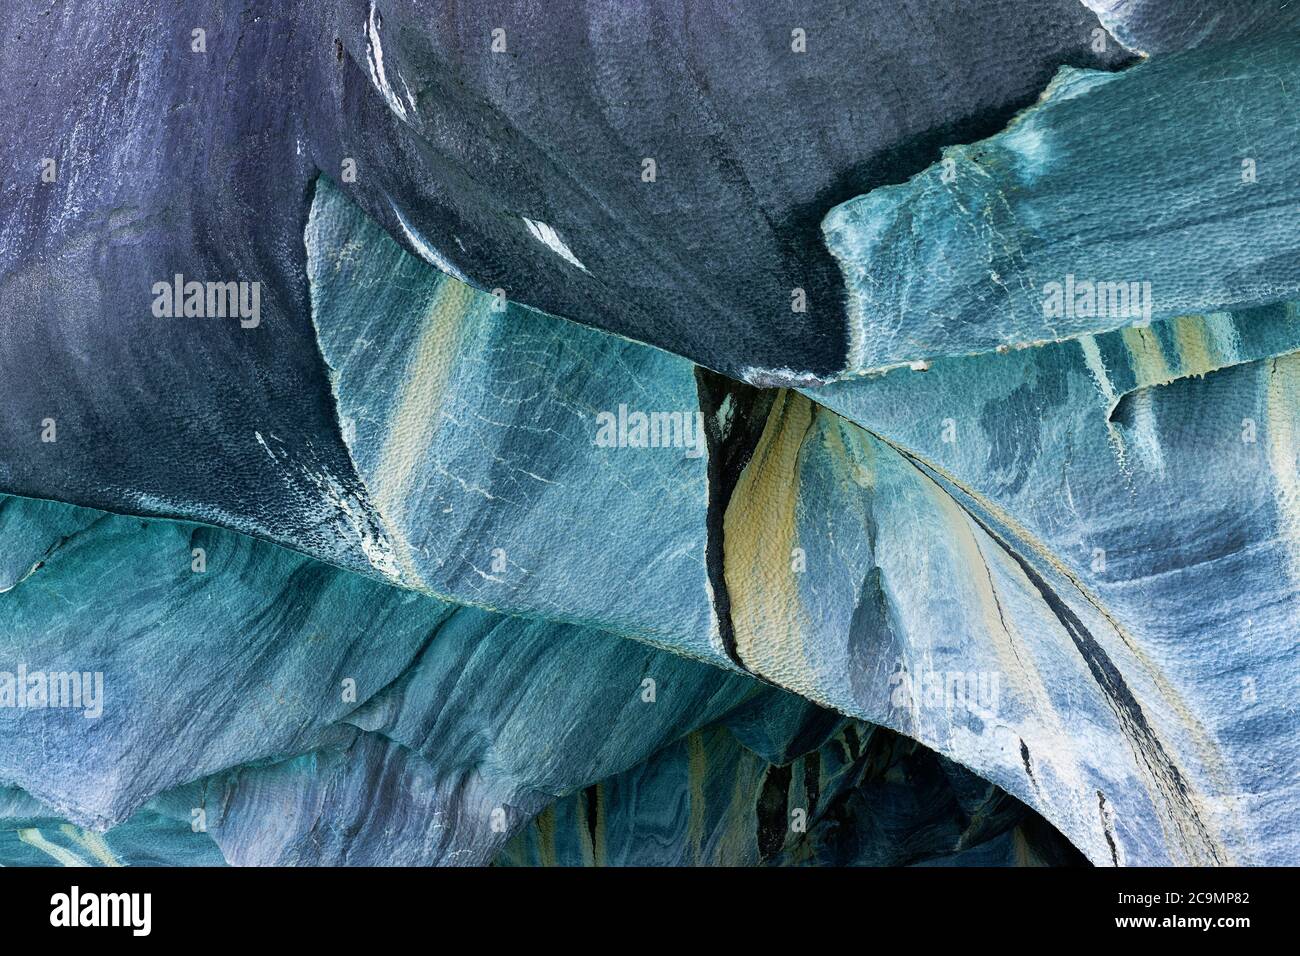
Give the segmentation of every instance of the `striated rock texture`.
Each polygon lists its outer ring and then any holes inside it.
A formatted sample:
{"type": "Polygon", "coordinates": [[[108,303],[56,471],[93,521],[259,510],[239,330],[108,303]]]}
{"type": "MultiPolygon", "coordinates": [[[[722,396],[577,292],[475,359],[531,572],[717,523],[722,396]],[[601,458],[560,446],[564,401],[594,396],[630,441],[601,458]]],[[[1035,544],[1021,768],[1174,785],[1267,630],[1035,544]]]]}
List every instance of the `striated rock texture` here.
{"type": "Polygon", "coordinates": [[[1300,128],[1287,90],[1300,79],[1299,26],[1280,33],[1151,60],[1119,73],[1063,69],[1039,100],[991,140],[947,148],[941,162],[900,185],[883,187],[834,208],[823,222],[827,243],[844,267],[849,301],[852,371],[868,372],[922,360],[1040,344],[1185,315],[1263,304],[1300,297],[1295,265],[1300,256],[1300,237],[1280,211],[1300,203],[1295,150],[1300,128]],[[1257,108],[1246,118],[1218,106],[1241,96],[1257,108]]]}
{"type": "Polygon", "coordinates": [[[104,1],[0,11],[0,99],[10,148],[0,173],[0,863],[26,865],[1217,865],[1298,863],[1300,618],[1300,303],[1295,144],[1300,27],[1281,2],[1230,17],[1202,1],[1097,0],[734,4],[406,0],[158,5],[104,1]]]}
{"type": "MultiPolygon", "coordinates": [[[[762,682],[595,630],[506,617],[388,587],[242,536],[202,526],[141,520],[58,505],[82,529],[60,539],[40,525],[51,505],[7,497],[3,513],[15,544],[42,555],[37,568],[5,598],[2,659],[22,661],[28,673],[100,674],[99,690],[82,689],[79,708],[29,705],[0,709],[0,778],[12,785],[0,807],[5,863],[121,864],[483,864],[548,805],[627,774],[650,773],[705,732],[719,749],[713,787],[733,787],[726,765],[768,769],[762,792],[733,795],[735,814],[755,814],[765,852],[785,839],[786,803],[804,800],[808,833],[823,825],[817,793],[844,799],[872,763],[860,753],[872,731],[762,682]],[[48,601],[89,594],[99,597],[57,614],[57,631],[48,630],[48,601]],[[207,571],[191,570],[191,545],[205,549],[207,571]],[[171,555],[174,571],[159,576],[159,560],[171,555]],[[836,754],[820,755],[834,733],[836,754]]],[[[900,809],[902,827],[918,812],[926,828],[941,820],[946,830],[909,851],[903,861],[930,859],[988,842],[1017,827],[1034,826],[1053,853],[1067,846],[1020,803],[946,762],[936,756],[876,731],[925,771],[908,795],[928,809],[900,809]],[[997,817],[985,825],[983,803],[999,806],[997,817]]],[[[855,814],[828,806],[840,830],[815,837],[824,855],[852,860],[862,839],[855,814]]],[[[695,792],[699,782],[676,778],[658,785],[657,797],[670,807],[695,792]]],[[[753,863],[748,849],[739,846],[716,850],[715,863],[753,863]]],[[[635,805],[611,811],[635,821],[635,805]]]]}
{"type": "Polygon", "coordinates": [[[1074,0],[1018,0],[1024,15],[1008,15],[1007,0],[807,5],[755,0],[717,10],[662,0],[633,7],[615,0],[514,0],[485,4],[351,0],[186,0],[178,4],[98,0],[81,4],[8,4],[0,14],[0,107],[8,146],[0,160],[0,310],[7,332],[0,340],[0,490],[119,511],[205,521],[268,538],[355,570],[372,571],[361,543],[375,535],[374,516],[360,499],[312,333],[304,232],[317,175],[332,176],[409,251],[486,291],[673,351],[737,377],[830,376],[845,368],[848,338],[838,268],[820,238],[820,219],[833,204],[928,165],[942,143],[992,134],[1065,63],[1106,69],[1129,59],[1118,43],[1092,53],[1096,17],[1074,0]],[[187,280],[260,282],[256,328],[232,321],[161,321],[149,312],[154,283],[187,280]],[[43,419],[56,419],[63,439],[46,445],[36,439],[43,419]],[[644,159],[656,159],[655,182],[642,181],[644,159]],[[812,304],[792,313],[794,288],[812,304]],[[256,436],[279,438],[272,458],[256,436]],[[493,52],[495,29],[504,30],[504,52],[493,52]]]}
{"type": "Polygon", "coordinates": [[[697,731],[658,753],[651,761],[552,805],[506,846],[498,860],[502,865],[726,865],[1079,865],[1084,859],[1054,831],[1007,794],[905,738],[846,719],[825,729],[822,745],[790,761],[788,751],[773,757],[751,747],[744,722],[697,731]]]}
{"type": "Polygon", "coordinates": [[[694,367],[677,356],[590,330],[477,291],[410,256],[323,177],[318,184],[306,235],[314,320],[349,451],[380,528],[373,560],[396,582],[454,600],[584,622],[651,639],[658,634],[696,656],[724,663],[706,572],[709,449],[694,367]],[[617,417],[620,408],[671,415],[669,445],[640,455],[637,449],[597,446],[595,418],[604,410],[617,417]]]}
{"type": "Polygon", "coordinates": [[[1146,55],[1167,53],[1202,45],[1224,43],[1240,37],[1270,33],[1280,28],[1300,26],[1300,12],[1286,0],[1261,0],[1255,3],[1229,6],[1210,0],[1082,0],[1097,15],[1108,31],[1128,48],[1146,55]]]}

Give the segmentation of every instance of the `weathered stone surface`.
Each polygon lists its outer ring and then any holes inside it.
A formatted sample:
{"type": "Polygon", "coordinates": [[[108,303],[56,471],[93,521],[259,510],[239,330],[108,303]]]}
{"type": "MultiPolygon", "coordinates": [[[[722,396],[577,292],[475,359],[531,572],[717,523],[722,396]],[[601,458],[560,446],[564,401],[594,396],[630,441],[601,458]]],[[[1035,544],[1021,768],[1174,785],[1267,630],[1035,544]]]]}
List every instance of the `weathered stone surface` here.
{"type": "MultiPolygon", "coordinates": [[[[667,743],[756,697],[783,694],[752,679],[587,628],[516,619],[441,602],[312,561],[264,542],[212,528],[100,514],[60,505],[84,530],[44,546],[45,563],[0,599],[0,671],[103,675],[76,707],[0,696],[0,782],[19,787],[45,804],[44,813],[103,830],[165,791],[175,818],[189,822],[191,809],[207,808],[207,829],[229,859],[238,862],[456,862],[459,854],[483,863],[510,832],[554,798],[630,767],[667,743]],[[318,824],[352,836],[328,847],[308,836],[318,824]],[[399,794],[380,809],[365,796],[376,791],[399,794]],[[203,548],[206,571],[192,571],[192,549],[203,548]],[[492,812],[500,807],[509,828],[493,829],[492,812]]],[[[47,518],[50,504],[9,498],[4,513],[21,528],[21,511],[47,518]]]]}
{"type": "MultiPolygon", "coordinates": [[[[1001,775],[926,733],[864,712],[962,760],[1028,801],[1051,783],[1041,764],[1079,758],[1096,785],[1070,784],[1078,827],[1093,830],[1094,853],[1082,833],[1047,812],[1078,846],[1101,863],[1103,818],[1086,795],[1103,792],[1117,830],[1111,836],[1119,862],[1171,857],[1263,863],[1289,860],[1296,758],[1294,717],[1286,703],[1300,667],[1293,635],[1300,610],[1290,572],[1294,546],[1293,351],[1300,343],[1295,307],[1277,306],[1242,314],[1193,317],[1020,352],[936,362],[925,374],[902,370],[874,379],[817,390],[819,400],[865,426],[877,455],[907,469],[957,526],[927,523],[929,540],[970,538],[979,548],[936,574],[949,582],[944,602],[908,612],[920,594],[916,568],[892,571],[888,554],[863,598],[904,650],[872,650],[882,669],[890,657],[971,662],[1001,633],[1012,657],[988,666],[1002,675],[1001,715],[1004,723],[1022,692],[1030,718],[1016,729],[1029,754],[1019,767],[1014,738],[1006,742],[1001,775]],[[989,568],[983,599],[962,597],[954,584],[989,568]],[[983,603],[997,620],[965,632],[957,623],[983,603]],[[1178,836],[1158,828],[1175,814],[1165,804],[1179,805],[1189,821],[1178,836]],[[1126,801],[1134,798],[1153,805],[1148,823],[1126,801]],[[1060,713],[1060,731],[1027,727],[1060,713]],[[1114,776],[1126,763],[1133,772],[1126,784],[1114,776]]],[[[876,513],[890,522],[922,521],[914,497],[876,482],[876,513]]],[[[1073,802],[1062,794],[1051,800],[1059,812],[1073,802]]],[[[873,648],[881,630],[863,625],[873,648]]],[[[986,762],[997,750],[976,744],[986,762]]]]}
{"type": "Polygon", "coordinates": [[[17,788],[0,788],[0,859],[4,866],[57,866],[74,867],[99,866],[220,866],[226,863],[215,845],[205,834],[193,831],[188,818],[176,819],[151,810],[139,811],[129,822],[104,833],[66,822],[38,801],[17,788]]]}
{"type": "Polygon", "coordinates": [[[366,171],[354,192],[371,215],[443,268],[456,270],[485,291],[500,286],[521,302],[673,351],[721,372],[753,381],[838,374],[845,367],[846,327],[838,269],[820,239],[819,220],[834,203],[882,184],[900,181],[933,160],[940,146],[986,136],[1034,97],[1060,63],[1112,68],[1128,60],[1118,43],[1094,52],[1095,15],[1076,2],[1009,3],[1005,0],[798,3],[787,0],[742,0],[717,9],[679,0],[631,5],[610,0],[475,3],[352,0],[344,5],[339,34],[357,66],[343,74],[344,103],[379,103],[380,109],[344,111],[338,141],[358,154],[366,171]],[[807,311],[791,311],[794,289],[805,291],[807,311]]]}
{"type": "Polygon", "coordinates": [[[839,720],[818,747],[775,765],[740,744],[731,723],[697,731],[660,752],[647,763],[558,802],[541,813],[505,849],[496,861],[504,865],[624,866],[629,865],[913,865],[929,861],[960,862],[1068,865],[1083,862],[1075,850],[1033,814],[997,788],[906,739],[854,720],[839,720]]]}
{"type": "Polygon", "coordinates": [[[707,568],[710,451],[694,366],[672,355],[511,304],[436,271],[404,250],[326,180],[319,181],[306,236],[315,323],[352,460],[382,529],[373,561],[403,585],[454,600],[600,626],[675,647],[694,656],[728,665],[715,617],[707,568]],[[663,447],[628,447],[638,436],[663,447]],[[644,437],[635,432],[635,417],[644,419],[644,437]]]}
{"type": "Polygon", "coordinates": [[[1163,54],[1197,46],[1227,43],[1240,37],[1266,33],[1300,25],[1300,12],[1286,0],[1261,0],[1247,4],[1226,5],[1213,0],[1082,0],[1097,15],[1107,30],[1129,49],[1146,54],[1163,54]]]}
{"type": "Polygon", "coordinates": [[[1117,74],[1064,68],[1035,104],[993,138],[945,150],[944,159],[904,184],[879,188],[831,210],[823,224],[827,242],[845,269],[852,333],[850,368],[863,373],[913,362],[1051,342],[1150,321],[1292,300],[1300,296],[1300,241],[1286,210],[1300,202],[1300,163],[1293,148],[1300,134],[1288,91],[1300,78],[1300,31],[1287,31],[1148,61],[1117,74]],[[1246,111],[1224,110],[1224,100],[1250,102],[1246,111]]]}
{"type": "MultiPolygon", "coordinates": [[[[0,781],[18,785],[76,823],[101,827],[121,821],[162,790],[232,766],[302,752],[335,737],[334,726],[357,706],[344,700],[341,681],[355,680],[357,699],[364,701],[397,678],[453,609],[439,602],[343,572],[252,538],[203,526],[103,514],[60,504],[79,531],[60,540],[61,528],[50,531],[41,566],[0,598],[0,670],[7,673],[101,675],[93,690],[87,680],[78,706],[23,706],[0,686],[0,781]],[[205,571],[195,572],[195,549],[201,550],[205,571]]],[[[29,512],[43,518],[54,505],[9,497],[3,513],[29,512]]]]}
{"type": "Polygon", "coordinates": [[[16,5],[0,14],[0,102],[11,144],[0,170],[0,862],[80,864],[724,864],[1295,863],[1300,547],[1295,112],[1300,42],[1294,10],[1271,3],[1230,18],[1197,0],[803,6],[756,0],[720,12],[677,3],[341,1],[260,6],[188,0],[173,11],[107,0],[77,10],[16,5]],[[157,315],[174,278],[257,289],[252,315],[157,315]]]}
{"type": "Polygon", "coordinates": [[[844,368],[846,336],[837,268],[818,238],[821,216],[834,202],[921,169],[943,142],[990,134],[1031,98],[1061,62],[1114,67],[1124,56],[1089,52],[1096,18],[1074,0],[1022,3],[1034,16],[1006,17],[1006,0],[983,0],[933,17],[934,0],[909,0],[905,17],[850,3],[811,10],[771,0],[706,13],[667,0],[634,8],[601,0],[473,4],[294,0],[273,4],[195,0],[165,7],[124,0],[74,6],[7,5],[0,15],[0,108],[9,147],[0,158],[0,382],[0,491],[112,510],[209,522],[267,538],[343,566],[374,574],[364,544],[378,533],[347,457],[312,330],[303,232],[317,175],[356,176],[346,188],[410,250],[519,301],[672,350],[733,374],[833,374],[844,368]],[[161,319],[151,314],[154,283],[185,281],[261,283],[256,328],[232,319],[161,319]],[[790,312],[792,287],[810,293],[809,313],[790,312]],[[658,181],[642,183],[640,161],[658,157],[658,181]],[[494,28],[507,30],[507,53],[491,52],[494,28]],[[794,29],[806,31],[809,53],[792,51],[794,29]],[[58,442],[39,440],[47,418],[57,422],[58,442]],[[583,268],[555,252],[561,241],[583,268]],[[848,62],[872,65],[837,76],[848,62]]]}

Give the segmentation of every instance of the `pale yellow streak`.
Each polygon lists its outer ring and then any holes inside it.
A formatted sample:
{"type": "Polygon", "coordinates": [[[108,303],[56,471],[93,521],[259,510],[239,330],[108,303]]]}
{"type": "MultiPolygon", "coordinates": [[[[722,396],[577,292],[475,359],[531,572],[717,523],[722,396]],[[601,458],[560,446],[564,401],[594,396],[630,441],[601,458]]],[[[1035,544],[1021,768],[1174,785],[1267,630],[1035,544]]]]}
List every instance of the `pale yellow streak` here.
{"type": "Polygon", "coordinates": [[[466,319],[476,294],[470,287],[451,278],[443,278],[439,282],[423,320],[420,336],[406,367],[400,394],[395,404],[374,474],[368,477],[367,485],[373,502],[384,518],[399,563],[408,583],[418,586],[424,583],[416,567],[405,535],[407,506],[411,498],[410,482],[426,455],[440,424],[439,410],[453,372],[466,319]]]}
{"type": "Polygon", "coordinates": [[[1171,381],[1174,376],[1170,369],[1159,339],[1155,332],[1149,327],[1128,326],[1122,329],[1121,337],[1130,354],[1132,367],[1138,385],[1146,385],[1171,381]]]}
{"type": "Polygon", "coordinates": [[[1300,425],[1297,421],[1297,412],[1300,408],[1300,355],[1293,353],[1272,360],[1267,381],[1266,400],[1269,463],[1274,483],[1274,498],[1279,514],[1279,531],[1288,553],[1288,567],[1292,588],[1300,588],[1300,471],[1297,460],[1297,451],[1300,447],[1300,425]]]}
{"type": "Polygon", "coordinates": [[[107,867],[119,867],[124,866],[114,855],[105,842],[101,834],[73,826],[69,824],[62,824],[60,829],[63,833],[107,867]]]}
{"type": "Polygon", "coordinates": [[[89,867],[88,863],[69,851],[50,842],[35,828],[24,828],[17,831],[18,838],[23,842],[45,853],[60,863],[63,867],[89,867]]]}
{"type": "Polygon", "coordinates": [[[1174,318],[1171,322],[1171,328],[1178,355],[1179,371],[1181,375],[1203,375],[1223,365],[1230,357],[1218,355],[1214,344],[1211,340],[1209,328],[1205,317],[1193,315],[1174,318]]]}
{"type": "Polygon", "coordinates": [[[797,470],[799,450],[814,418],[814,403],[799,393],[783,391],[775,400],[754,455],[740,477],[724,517],[724,575],[730,599],[737,653],[748,668],[803,695],[819,695],[818,682],[803,656],[803,635],[808,626],[791,562],[792,549],[797,545],[796,507],[799,485],[797,470]]]}
{"type": "Polygon", "coordinates": [[[554,803],[539,813],[535,819],[538,853],[542,866],[553,867],[558,863],[556,844],[556,827],[554,803]]]}

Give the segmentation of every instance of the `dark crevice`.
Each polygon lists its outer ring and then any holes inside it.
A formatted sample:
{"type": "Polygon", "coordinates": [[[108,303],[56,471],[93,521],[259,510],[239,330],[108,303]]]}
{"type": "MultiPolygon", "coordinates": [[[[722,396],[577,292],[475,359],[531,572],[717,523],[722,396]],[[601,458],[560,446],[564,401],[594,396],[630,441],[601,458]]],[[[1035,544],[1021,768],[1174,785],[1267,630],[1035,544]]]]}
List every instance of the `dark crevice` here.
{"type": "Polygon", "coordinates": [[[1025,770],[1032,784],[1037,788],[1037,782],[1032,769],[1030,752],[1026,742],[1022,739],[1020,741],[1020,752],[1025,770]]]}
{"type": "Polygon", "coordinates": [[[1099,811],[1102,823],[1104,835],[1110,850],[1112,861],[1115,866],[1119,866],[1117,848],[1107,815],[1105,798],[1103,792],[1099,790],[1097,792],[1099,811]]]}
{"type": "Polygon", "coordinates": [[[748,672],[737,651],[729,594],[724,573],[724,522],[726,511],[741,475],[756,449],[777,391],[761,389],[735,381],[703,367],[697,367],[695,372],[700,408],[704,417],[707,446],[707,475],[708,487],[706,569],[712,587],[720,637],[727,655],[735,664],[748,672]]]}
{"type": "Polygon", "coordinates": [[[760,859],[765,862],[775,857],[784,847],[788,829],[789,789],[792,777],[792,766],[771,766],[765,776],[756,809],[757,826],[756,837],[760,859]]]}
{"type": "Polygon", "coordinates": [[[585,815],[593,858],[596,858],[597,835],[599,820],[599,796],[598,789],[601,784],[597,783],[587,787],[584,791],[585,805],[585,815]]]}

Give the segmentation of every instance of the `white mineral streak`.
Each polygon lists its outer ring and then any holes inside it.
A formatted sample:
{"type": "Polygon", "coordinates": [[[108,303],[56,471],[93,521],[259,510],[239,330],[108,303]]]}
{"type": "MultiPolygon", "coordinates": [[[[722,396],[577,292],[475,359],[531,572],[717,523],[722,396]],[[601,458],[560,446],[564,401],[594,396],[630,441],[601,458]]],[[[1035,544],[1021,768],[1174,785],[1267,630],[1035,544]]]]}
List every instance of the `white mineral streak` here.
{"type": "Polygon", "coordinates": [[[545,223],[525,217],[521,217],[532,235],[566,261],[585,272],[590,272],[587,268],[577,257],[551,226],[545,223]]]}

